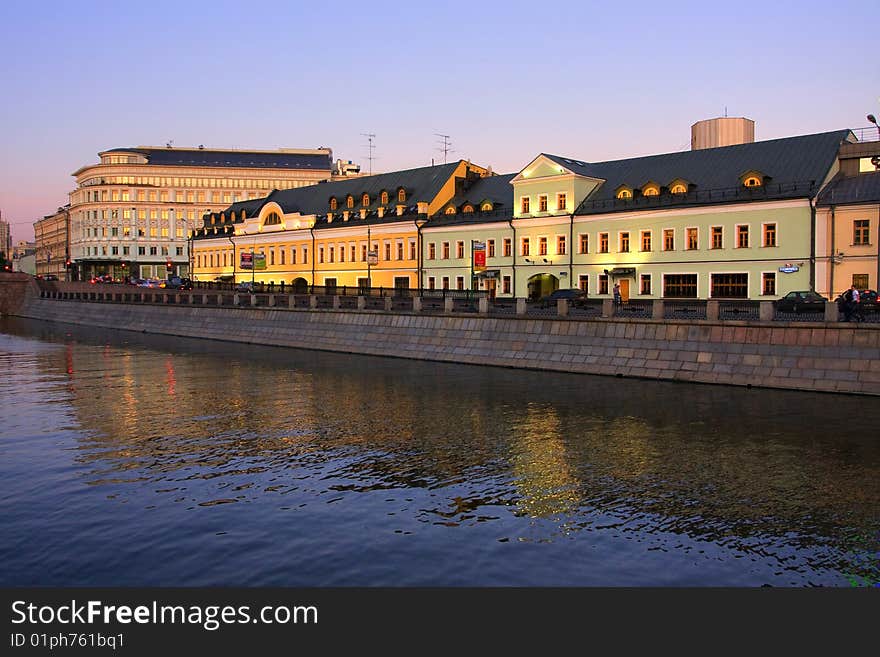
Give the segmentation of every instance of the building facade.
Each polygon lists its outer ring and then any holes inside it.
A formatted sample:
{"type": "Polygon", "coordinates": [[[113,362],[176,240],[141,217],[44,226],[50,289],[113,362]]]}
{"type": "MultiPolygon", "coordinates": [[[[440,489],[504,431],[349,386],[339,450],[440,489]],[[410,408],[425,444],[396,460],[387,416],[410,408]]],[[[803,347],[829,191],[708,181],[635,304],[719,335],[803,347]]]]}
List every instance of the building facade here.
{"type": "Polygon", "coordinates": [[[100,162],[87,165],[75,171],[76,189],[70,194],[69,247],[72,279],[86,279],[97,274],[110,274],[119,281],[130,277],[161,278],[173,273],[186,276],[190,271],[189,245],[190,233],[202,224],[202,217],[236,202],[265,196],[273,190],[295,189],[315,184],[332,177],[332,150],[323,148],[314,150],[283,149],[271,151],[168,147],[117,148],[99,153],[100,162]]]}
{"type": "Polygon", "coordinates": [[[487,169],[462,161],[454,163],[329,182],[307,188],[276,191],[264,198],[236,203],[223,211],[208,214],[193,241],[194,275],[202,281],[227,280],[284,283],[300,289],[311,285],[361,287],[418,287],[420,229],[429,216],[435,215],[462,189],[488,175],[487,169]]]}
{"type": "Polygon", "coordinates": [[[46,216],[34,223],[35,247],[35,268],[37,276],[44,276],[48,275],[57,276],[59,280],[67,280],[69,276],[71,263],[70,258],[69,231],[70,214],[68,205],[57,209],[56,213],[46,216]]]}
{"type": "Polygon", "coordinates": [[[11,228],[10,224],[2,219],[2,212],[0,212],[0,260],[11,263],[12,257],[12,249],[11,228]]]}

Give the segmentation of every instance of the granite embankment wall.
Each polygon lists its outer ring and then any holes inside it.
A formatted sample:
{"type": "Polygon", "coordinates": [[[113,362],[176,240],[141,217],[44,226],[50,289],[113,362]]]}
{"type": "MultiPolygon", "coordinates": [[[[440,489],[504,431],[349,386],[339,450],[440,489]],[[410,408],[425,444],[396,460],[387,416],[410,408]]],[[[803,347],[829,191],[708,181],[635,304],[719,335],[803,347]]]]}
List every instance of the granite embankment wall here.
{"type": "Polygon", "coordinates": [[[539,319],[524,317],[491,317],[374,311],[228,307],[120,303],[44,298],[28,293],[23,303],[7,312],[25,317],[83,325],[229,341],[353,353],[545,370],[668,380],[880,395],[880,327],[829,323],[730,322],[615,319],[539,319]]]}

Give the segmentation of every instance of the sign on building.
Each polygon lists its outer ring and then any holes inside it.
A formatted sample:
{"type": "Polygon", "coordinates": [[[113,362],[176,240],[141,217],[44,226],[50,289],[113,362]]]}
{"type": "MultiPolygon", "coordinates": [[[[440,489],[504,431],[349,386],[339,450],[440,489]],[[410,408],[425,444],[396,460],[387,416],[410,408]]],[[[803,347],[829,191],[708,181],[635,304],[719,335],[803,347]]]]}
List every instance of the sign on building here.
{"type": "Polygon", "coordinates": [[[480,272],[486,269],[486,247],[485,242],[473,241],[472,243],[473,259],[473,270],[476,272],[480,272]]]}

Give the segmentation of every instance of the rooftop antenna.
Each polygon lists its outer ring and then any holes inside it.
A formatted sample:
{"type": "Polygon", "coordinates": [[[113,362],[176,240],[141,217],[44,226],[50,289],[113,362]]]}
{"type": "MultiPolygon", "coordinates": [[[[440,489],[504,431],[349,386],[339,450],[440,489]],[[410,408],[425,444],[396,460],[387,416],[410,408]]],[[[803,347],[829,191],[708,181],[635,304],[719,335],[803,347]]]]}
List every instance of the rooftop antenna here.
{"type": "Polygon", "coordinates": [[[166,142],[166,147],[170,149],[171,148],[172,148],[174,142],[173,139],[166,142]]]}
{"type": "Polygon", "coordinates": [[[368,139],[368,158],[367,156],[368,162],[369,175],[373,174],[372,173],[372,162],[374,158],[373,153],[375,148],[374,141],[376,137],[376,133],[361,133],[362,136],[366,136],[368,139]]]}
{"type": "Polygon", "coordinates": [[[724,118],[728,118],[728,109],[726,105],[724,107],[724,118]]]}
{"type": "Polygon", "coordinates": [[[451,147],[450,135],[447,135],[438,133],[434,133],[434,135],[441,138],[437,143],[441,145],[434,149],[442,152],[444,157],[444,164],[448,163],[447,162],[447,154],[455,151],[451,147]]]}

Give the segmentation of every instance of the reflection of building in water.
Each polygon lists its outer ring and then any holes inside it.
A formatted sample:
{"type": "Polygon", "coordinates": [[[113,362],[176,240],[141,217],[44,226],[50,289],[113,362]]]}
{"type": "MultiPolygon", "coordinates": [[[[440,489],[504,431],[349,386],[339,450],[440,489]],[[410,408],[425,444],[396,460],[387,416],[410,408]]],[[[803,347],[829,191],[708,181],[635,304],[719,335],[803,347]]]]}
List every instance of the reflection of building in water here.
{"type": "Polygon", "coordinates": [[[565,441],[560,428],[560,421],[555,407],[548,404],[528,403],[524,410],[524,414],[511,433],[511,465],[514,475],[514,481],[521,498],[518,502],[519,511],[526,515],[537,517],[571,513],[577,508],[580,500],[580,480],[570,466],[565,441]]]}

